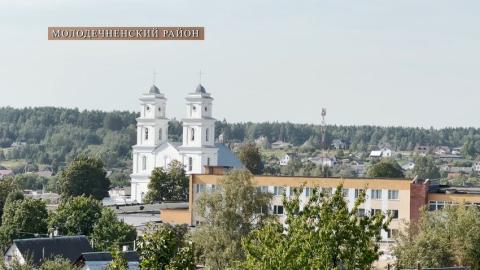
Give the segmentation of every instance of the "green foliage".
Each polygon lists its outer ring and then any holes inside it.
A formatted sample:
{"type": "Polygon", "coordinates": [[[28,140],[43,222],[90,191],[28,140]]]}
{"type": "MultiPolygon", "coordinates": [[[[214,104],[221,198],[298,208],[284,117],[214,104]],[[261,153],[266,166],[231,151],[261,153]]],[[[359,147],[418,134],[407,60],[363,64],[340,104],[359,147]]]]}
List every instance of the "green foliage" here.
{"type": "Polygon", "coordinates": [[[240,263],[241,268],[248,269],[371,269],[373,262],[377,260],[381,253],[376,241],[380,240],[381,230],[387,228],[389,221],[384,215],[378,214],[371,216],[357,216],[358,207],[366,200],[364,191],[355,202],[354,206],[351,211],[342,196],[342,186],[338,186],[333,196],[320,193],[318,189],[314,189],[312,195],[303,207],[300,206],[300,196],[302,189],[295,191],[295,195],[287,199],[284,195],[283,202],[286,212],[286,226],[282,226],[276,219],[270,221],[264,226],[251,232],[242,242],[246,255],[246,259],[240,263]]]}
{"type": "Polygon", "coordinates": [[[128,270],[128,263],[127,259],[124,258],[122,253],[119,248],[120,247],[115,247],[111,249],[112,261],[105,269],[106,270],[128,270]]]}
{"type": "Polygon", "coordinates": [[[80,270],[80,268],[73,265],[71,263],[68,259],[60,258],[61,257],[49,260],[48,260],[42,263],[42,264],[39,268],[39,270],[80,270]]]}
{"type": "Polygon", "coordinates": [[[48,223],[50,231],[58,230],[61,235],[90,235],[93,231],[94,226],[101,216],[101,203],[93,198],[81,196],[79,197],[73,197],[62,201],[59,205],[56,211],[51,213],[49,217],[48,223]]]}
{"type": "Polygon", "coordinates": [[[392,159],[385,159],[375,164],[370,167],[367,173],[367,176],[373,178],[403,178],[404,176],[402,169],[396,161],[392,159]]]}
{"type": "Polygon", "coordinates": [[[414,159],[414,161],[415,165],[413,171],[413,176],[417,176],[421,179],[436,179],[440,178],[440,171],[438,167],[437,167],[433,158],[431,157],[425,157],[419,156],[414,159]]]}
{"type": "Polygon", "coordinates": [[[61,172],[59,181],[62,197],[81,196],[92,196],[99,200],[103,199],[104,197],[108,197],[108,193],[110,182],[108,178],[106,178],[106,172],[102,161],[98,159],[85,156],[82,155],[76,158],[70,163],[68,167],[61,172]]]}
{"type": "Polygon", "coordinates": [[[397,267],[401,269],[406,268],[412,268],[418,262],[424,267],[451,267],[460,265],[469,267],[473,270],[480,269],[480,234],[480,211],[477,207],[460,205],[458,206],[450,206],[443,209],[431,212],[424,212],[420,220],[416,223],[411,223],[405,233],[401,234],[394,249],[394,254],[397,258],[397,267]]]}
{"type": "Polygon", "coordinates": [[[99,251],[103,251],[118,248],[124,245],[129,245],[133,248],[133,242],[136,238],[137,234],[135,228],[129,225],[122,221],[118,221],[115,211],[109,208],[104,208],[101,212],[101,216],[95,224],[93,228],[92,236],[94,243],[94,248],[99,251]]]}
{"type": "Polygon", "coordinates": [[[0,180],[0,226],[2,222],[3,211],[5,204],[7,198],[10,193],[18,188],[14,181],[13,177],[5,177],[4,179],[0,180]]]}
{"type": "Polygon", "coordinates": [[[138,249],[141,261],[140,265],[142,269],[149,270],[180,269],[195,269],[193,246],[186,240],[187,226],[173,226],[169,224],[163,224],[154,226],[149,223],[146,233],[139,238],[138,249]]]}
{"type": "Polygon", "coordinates": [[[30,238],[35,236],[35,234],[47,234],[47,223],[48,213],[45,202],[39,200],[27,198],[27,199],[20,198],[14,193],[10,193],[13,195],[8,197],[7,202],[4,207],[3,220],[2,224],[0,227],[0,236],[3,248],[15,239],[30,238]]]}
{"type": "Polygon", "coordinates": [[[148,203],[154,202],[175,201],[188,201],[188,191],[189,181],[185,171],[184,166],[181,162],[174,160],[168,166],[167,171],[163,167],[155,168],[152,172],[148,186],[148,191],[145,200],[148,203]]]}
{"type": "Polygon", "coordinates": [[[40,190],[45,189],[43,188],[48,189],[49,181],[49,179],[41,176],[39,176],[33,173],[27,173],[23,174],[19,174],[15,175],[15,181],[22,190],[27,189],[40,190]]]}
{"type": "Polygon", "coordinates": [[[243,144],[240,148],[238,153],[238,157],[240,160],[245,166],[252,174],[261,174],[263,170],[263,165],[261,160],[261,156],[258,148],[254,143],[250,142],[243,144]]]}
{"type": "Polygon", "coordinates": [[[241,246],[241,239],[262,224],[263,220],[268,216],[267,211],[272,194],[259,192],[254,186],[252,174],[247,171],[233,171],[219,180],[218,187],[215,191],[203,193],[198,199],[196,209],[200,218],[201,223],[193,233],[192,238],[197,247],[201,253],[201,257],[208,269],[225,269],[233,265],[235,261],[244,259],[244,255],[241,246]]]}

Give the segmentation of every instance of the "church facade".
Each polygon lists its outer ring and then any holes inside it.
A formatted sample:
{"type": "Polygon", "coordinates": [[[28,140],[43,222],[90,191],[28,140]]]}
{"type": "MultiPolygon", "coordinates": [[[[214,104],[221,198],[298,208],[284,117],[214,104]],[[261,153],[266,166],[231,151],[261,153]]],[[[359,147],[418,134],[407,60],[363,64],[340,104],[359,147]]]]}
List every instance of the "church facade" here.
{"type": "Polygon", "coordinates": [[[148,191],[149,179],[153,170],[158,167],[167,168],[171,161],[177,160],[184,164],[187,174],[204,174],[206,166],[220,166],[232,168],[243,168],[242,164],[226,146],[215,141],[215,120],[212,114],[213,98],[200,83],[193,92],[188,94],[186,98],[186,117],[182,119],[183,127],[182,143],[168,141],[168,124],[169,120],[166,116],[166,108],[167,100],[164,94],[154,85],[140,97],[140,115],[137,119],[137,143],[132,148],[133,171],[131,175],[131,201],[141,203],[148,191]]]}

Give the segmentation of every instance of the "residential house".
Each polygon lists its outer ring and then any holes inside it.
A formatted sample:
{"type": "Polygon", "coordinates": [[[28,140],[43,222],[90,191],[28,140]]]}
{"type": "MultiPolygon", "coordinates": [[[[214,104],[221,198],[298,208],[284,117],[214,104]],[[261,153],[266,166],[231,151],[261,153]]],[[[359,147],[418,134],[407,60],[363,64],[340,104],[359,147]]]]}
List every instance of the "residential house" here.
{"type": "Polygon", "coordinates": [[[369,156],[370,158],[374,159],[378,159],[382,158],[382,151],[380,150],[374,150],[373,152],[372,150],[369,156]]]}
{"type": "Polygon", "coordinates": [[[363,177],[366,173],[366,168],[365,164],[362,164],[356,161],[352,161],[350,164],[350,166],[354,172],[356,176],[361,177],[363,177]]]}
{"type": "Polygon", "coordinates": [[[382,152],[382,157],[392,157],[393,153],[394,154],[393,150],[392,150],[388,147],[384,147],[379,150],[382,152]]]}
{"type": "Polygon", "coordinates": [[[429,146],[421,145],[417,145],[414,150],[418,155],[423,156],[427,155],[429,153],[430,149],[430,147],[429,146]]]}
{"type": "Polygon", "coordinates": [[[4,259],[7,265],[11,265],[15,261],[22,265],[29,261],[35,266],[40,265],[43,261],[55,258],[56,257],[61,257],[66,259],[73,263],[83,253],[93,251],[86,236],[63,236],[59,237],[36,238],[22,239],[16,239],[4,254],[4,259]]]}
{"type": "Polygon", "coordinates": [[[336,139],[332,141],[331,147],[337,150],[342,149],[347,149],[347,144],[341,140],[337,139],[336,139]]]}
{"type": "Polygon", "coordinates": [[[401,166],[403,170],[407,171],[409,170],[413,170],[415,166],[415,163],[414,163],[410,161],[401,166]]]}
{"type": "Polygon", "coordinates": [[[439,156],[444,155],[452,153],[451,152],[450,148],[447,146],[439,146],[434,149],[434,154],[439,156]]]}
{"type": "MultiPolygon", "coordinates": [[[[113,259],[111,253],[107,252],[86,252],[81,254],[81,256],[76,260],[74,264],[82,270],[104,270],[111,263],[113,259]]],[[[139,262],[139,254],[135,251],[122,251],[122,257],[127,260],[128,264],[128,270],[135,270],[140,269],[139,262]]]]}
{"type": "Polygon", "coordinates": [[[473,167],[472,165],[473,171],[478,172],[480,172],[480,161],[476,161],[475,163],[474,161],[473,167]]]}
{"type": "Polygon", "coordinates": [[[283,140],[279,140],[271,144],[271,148],[276,150],[287,149],[293,146],[291,145],[293,144],[291,144],[287,142],[281,141],[283,140]]]}
{"type": "Polygon", "coordinates": [[[291,160],[297,156],[295,153],[287,153],[286,155],[282,157],[279,161],[279,164],[282,166],[287,166],[290,161],[291,160]]]}
{"type": "Polygon", "coordinates": [[[445,172],[447,173],[447,177],[450,178],[458,177],[459,176],[464,175],[468,175],[473,172],[474,168],[472,167],[455,167],[447,165],[445,165],[440,167],[440,171],[445,172]]]}
{"type": "Polygon", "coordinates": [[[336,158],[334,157],[317,156],[315,157],[307,159],[316,165],[324,167],[334,167],[337,162],[336,158]]]}
{"type": "Polygon", "coordinates": [[[4,170],[0,170],[0,179],[2,179],[6,176],[13,175],[13,171],[8,169],[2,169],[4,170]]]}
{"type": "Polygon", "coordinates": [[[456,147],[452,149],[451,154],[458,155],[462,154],[461,153],[461,151],[462,147],[456,147]]]}

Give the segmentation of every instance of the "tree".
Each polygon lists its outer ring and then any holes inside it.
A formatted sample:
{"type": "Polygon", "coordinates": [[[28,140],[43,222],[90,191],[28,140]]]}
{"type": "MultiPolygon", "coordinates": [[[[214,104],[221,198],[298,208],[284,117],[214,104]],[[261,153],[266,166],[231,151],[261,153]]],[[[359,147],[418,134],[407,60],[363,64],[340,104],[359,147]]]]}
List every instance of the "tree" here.
{"type": "Polygon", "coordinates": [[[109,208],[105,208],[101,210],[101,216],[95,224],[93,228],[92,238],[94,243],[94,249],[101,251],[108,250],[118,248],[121,246],[128,244],[133,247],[133,243],[137,236],[135,228],[129,225],[122,221],[119,221],[115,212],[115,211],[109,208]]]}
{"type": "Polygon", "coordinates": [[[252,142],[248,142],[241,146],[238,153],[238,157],[240,160],[245,166],[252,174],[261,174],[263,169],[263,165],[261,159],[261,155],[260,155],[258,147],[252,142]]]}
{"type": "Polygon", "coordinates": [[[350,211],[342,195],[343,186],[338,186],[333,196],[321,192],[317,189],[313,190],[312,195],[302,209],[300,201],[300,195],[303,189],[296,189],[293,197],[288,198],[284,195],[283,202],[286,213],[286,226],[281,225],[277,219],[271,220],[264,226],[251,232],[242,242],[247,258],[241,263],[241,268],[248,269],[371,269],[372,264],[376,261],[381,253],[376,242],[381,239],[381,230],[387,228],[389,221],[383,214],[379,214],[362,216],[358,215],[358,209],[365,200],[364,191],[355,202],[353,207],[350,211]]]}
{"type": "Polygon", "coordinates": [[[440,173],[439,169],[436,165],[434,159],[430,157],[425,157],[419,156],[414,159],[414,161],[415,165],[413,169],[413,175],[417,176],[421,179],[436,179],[440,178],[440,173]]]}
{"type": "Polygon", "coordinates": [[[112,261],[105,269],[106,270],[128,270],[128,260],[124,258],[122,253],[119,248],[120,247],[115,247],[111,249],[112,261]]]}
{"type": "Polygon", "coordinates": [[[56,211],[51,213],[49,217],[49,230],[53,232],[56,228],[61,235],[90,235],[93,231],[94,226],[101,216],[101,203],[93,198],[81,196],[67,199],[60,203],[56,211]]]}
{"type": "Polygon", "coordinates": [[[244,258],[241,246],[241,239],[262,224],[263,220],[268,216],[268,210],[271,197],[271,193],[262,193],[254,186],[252,173],[245,171],[240,171],[236,170],[231,172],[219,180],[218,187],[215,191],[204,193],[198,198],[196,208],[201,222],[197,229],[193,232],[192,238],[202,254],[202,259],[208,269],[225,269],[232,265],[236,261],[244,258]]]}
{"type": "Polygon", "coordinates": [[[188,201],[188,193],[189,181],[182,163],[174,159],[168,166],[167,171],[163,167],[155,168],[152,172],[148,186],[148,191],[145,200],[148,203],[154,202],[175,201],[188,201]]]}
{"type": "Polygon", "coordinates": [[[187,232],[187,228],[185,225],[181,226],[175,226],[168,224],[155,225],[149,224],[147,228],[147,232],[139,238],[138,249],[141,261],[140,265],[142,269],[151,270],[178,269],[195,269],[193,246],[189,242],[186,237],[187,232]],[[175,266],[180,266],[177,268],[173,267],[175,266]]]}
{"type": "Polygon", "coordinates": [[[373,178],[403,178],[404,176],[402,169],[396,161],[392,159],[385,159],[375,164],[370,167],[367,173],[367,176],[373,178]]]}
{"type": "Polygon", "coordinates": [[[480,270],[480,262],[478,259],[480,256],[480,211],[477,207],[473,207],[462,205],[456,206],[449,206],[441,210],[430,212],[424,211],[419,221],[410,224],[408,230],[404,233],[400,235],[394,248],[394,254],[397,258],[397,268],[401,269],[406,268],[410,268],[418,262],[424,267],[451,267],[460,265],[469,267],[473,270],[480,270]]]}
{"type": "Polygon", "coordinates": [[[11,192],[17,189],[15,182],[13,177],[6,177],[0,181],[0,224],[1,226],[2,222],[3,211],[7,197],[11,192]]]}
{"type": "Polygon", "coordinates": [[[103,199],[104,197],[108,197],[108,193],[110,182],[106,175],[102,161],[82,155],[74,159],[65,170],[61,171],[59,180],[62,197],[81,196],[92,196],[99,200],[103,199]]]}
{"type": "Polygon", "coordinates": [[[28,238],[35,237],[36,233],[41,235],[47,233],[47,223],[48,213],[45,202],[41,200],[26,198],[28,199],[17,199],[16,193],[10,193],[14,196],[9,196],[5,205],[2,221],[3,220],[0,230],[0,236],[3,248],[15,239],[28,238]]]}
{"type": "Polygon", "coordinates": [[[51,259],[44,262],[42,264],[39,269],[40,270],[80,270],[80,268],[73,265],[72,264],[69,260],[64,258],[59,257],[57,258],[51,259]]]}

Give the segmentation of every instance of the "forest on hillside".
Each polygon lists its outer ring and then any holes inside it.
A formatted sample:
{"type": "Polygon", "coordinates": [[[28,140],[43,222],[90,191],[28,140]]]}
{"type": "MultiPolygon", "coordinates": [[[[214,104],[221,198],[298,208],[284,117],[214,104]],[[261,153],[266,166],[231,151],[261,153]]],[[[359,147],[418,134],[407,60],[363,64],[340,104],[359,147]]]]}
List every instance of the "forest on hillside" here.
{"type": "MultiPolygon", "coordinates": [[[[23,159],[28,164],[47,164],[55,170],[71,160],[77,155],[82,153],[102,158],[107,168],[129,168],[131,164],[131,147],[136,141],[135,113],[126,111],[107,112],[94,110],[84,110],[50,107],[26,108],[18,109],[4,106],[0,111],[0,160],[8,160],[23,159]]],[[[463,147],[464,154],[474,158],[480,151],[480,128],[459,128],[431,129],[406,127],[357,126],[346,126],[328,125],[326,129],[326,145],[329,146],[334,139],[339,139],[347,143],[352,151],[367,151],[386,144],[396,150],[413,150],[416,145],[463,147]]],[[[229,123],[225,120],[216,122],[216,137],[223,133],[224,142],[241,142],[255,139],[264,135],[270,143],[280,139],[296,146],[300,146],[306,142],[318,143],[321,133],[321,127],[317,125],[291,123],[287,122],[241,123],[229,123]]],[[[181,122],[172,119],[169,126],[169,139],[173,141],[181,140],[181,122]]]]}

